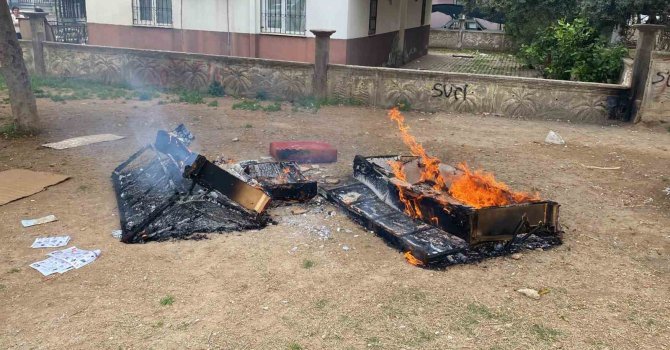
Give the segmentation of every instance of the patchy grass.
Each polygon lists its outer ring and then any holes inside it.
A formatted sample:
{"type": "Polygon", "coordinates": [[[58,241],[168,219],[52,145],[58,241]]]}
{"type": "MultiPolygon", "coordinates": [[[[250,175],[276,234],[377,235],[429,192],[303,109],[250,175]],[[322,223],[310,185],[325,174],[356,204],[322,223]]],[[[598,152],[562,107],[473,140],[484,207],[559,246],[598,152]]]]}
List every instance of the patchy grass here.
{"type": "Polygon", "coordinates": [[[533,324],[530,330],[532,334],[533,334],[540,340],[547,343],[552,343],[556,341],[562,334],[562,332],[558,330],[545,326],[537,324],[533,324]]]}
{"type": "Polygon", "coordinates": [[[312,96],[300,98],[293,102],[293,111],[310,110],[316,113],[321,107],[329,104],[327,100],[318,99],[312,96]]]}
{"type": "Polygon", "coordinates": [[[365,339],[365,340],[368,347],[380,348],[382,346],[381,341],[378,337],[369,337],[365,339]]]}
{"type": "Polygon", "coordinates": [[[160,299],[160,305],[165,306],[169,306],[173,304],[174,302],[174,297],[169,295],[166,296],[160,299]]]}
{"type": "Polygon", "coordinates": [[[348,98],[342,99],[338,98],[334,99],[318,99],[313,96],[308,96],[306,97],[300,98],[292,102],[293,106],[293,111],[307,110],[315,113],[323,107],[326,106],[360,106],[364,104],[364,103],[353,98],[348,98]]]}
{"type": "Polygon", "coordinates": [[[143,91],[138,91],[134,94],[137,98],[138,100],[143,101],[148,101],[158,97],[159,96],[158,92],[149,90],[141,90],[143,91]]]}
{"type": "Polygon", "coordinates": [[[303,350],[303,348],[300,344],[293,342],[295,343],[290,343],[287,348],[289,350],[303,350]]]}
{"type": "Polygon", "coordinates": [[[214,100],[210,102],[207,105],[210,107],[217,107],[219,106],[219,102],[216,100],[214,100]]]}
{"type": "Polygon", "coordinates": [[[11,274],[20,272],[21,270],[19,268],[15,267],[13,268],[12,268],[7,272],[11,274]]]}
{"type": "Polygon", "coordinates": [[[11,124],[6,124],[2,126],[0,126],[0,134],[3,138],[8,139],[12,139],[30,136],[30,134],[20,131],[14,123],[9,123],[11,124]]]}
{"type": "Polygon", "coordinates": [[[196,91],[184,90],[180,90],[182,91],[178,91],[179,102],[181,103],[194,104],[203,104],[205,103],[203,95],[200,92],[196,91]]]}
{"type": "Polygon", "coordinates": [[[161,320],[157,322],[153,325],[152,324],[152,328],[162,328],[164,325],[164,321],[161,320]]]}
{"type": "Polygon", "coordinates": [[[509,321],[509,317],[505,314],[496,312],[485,305],[477,303],[471,303],[466,305],[464,314],[460,317],[456,318],[453,327],[457,330],[462,332],[469,336],[473,336],[477,327],[483,322],[496,320],[499,321],[509,321]]]}
{"type": "Polygon", "coordinates": [[[253,128],[253,125],[248,123],[243,126],[248,129],[251,128],[253,128]]]}
{"type": "Polygon", "coordinates": [[[240,102],[236,102],[238,103],[233,104],[232,109],[237,110],[241,110],[256,111],[261,109],[261,104],[254,100],[243,100],[240,102]]]}
{"type": "Polygon", "coordinates": [[[274,112],[281,111],[281,103],[279,102],[276,102],[272,103],[263,107],[262,108],[263,111],[268,112],[274,112]]]}
{"type": "Polygon", "coordinates": [[[267,112],[275,112],[281,110],[281,103],[275,102],[268,104],[263,105],[257,100],[243,100],[232,105],[233,110],[240,110],[257,111],[261,110],[267,112]]]}
{"type": "Polygon", "coordinates": [[[306,269],[309,269],[315,266],[317,264],[313,261],[308,259],[304,259],[302,263],[302,267],[306,269]]]}
{"type": "Polygon", "coordinates": [[[325,299],[321,299],[315,302],[315,308],[319,309],[320,310],[324,310],[328,303],[329,302],[325,299]]]}
{"type": "Polygon", "coordinates": [[[490,310],[487,306],[481,304],[471,303],[472,304],[468,304],[466,308],[469,313],[478,317],[486,319],[492,319],[496,318],[496,317],[495,313],[490,310]]]}

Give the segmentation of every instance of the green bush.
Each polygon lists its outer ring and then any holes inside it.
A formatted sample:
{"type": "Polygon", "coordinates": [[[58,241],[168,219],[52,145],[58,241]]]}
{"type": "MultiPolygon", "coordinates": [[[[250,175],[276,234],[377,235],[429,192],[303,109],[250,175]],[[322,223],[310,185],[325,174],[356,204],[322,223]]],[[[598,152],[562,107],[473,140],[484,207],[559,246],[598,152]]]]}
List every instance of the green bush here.
{"type": "Polygon", "coordinates": [[[222,97],[225,95],[225,91],[223,86],[222,85],[219,81],[213,80],[208,89],[209,96],[210,95],[216,97],[222,97]]]}
{"type": "Polygon", "coordinates": [[[256,96],[255,96],[257,100],[264,101],[268,99],[269,97],[269,95],[267,91],[263,90],[260,90],[256,92],[256,96]]]}
{"type": "Polygon", "coordinates": [[[586,19],[579,18],[571,22],[560,20],[555,24],[538,33],[536,39],[529,45],[523,45],[520,51],[519,56],[528,66],[541,69],[545,78],[565,80],[572,80],[592,82],[613,83],[618,81],[623,65],[623,59],[628,52],[623,45],[611,45],[601,38],[596,30],[590,26],[586,19]]]}

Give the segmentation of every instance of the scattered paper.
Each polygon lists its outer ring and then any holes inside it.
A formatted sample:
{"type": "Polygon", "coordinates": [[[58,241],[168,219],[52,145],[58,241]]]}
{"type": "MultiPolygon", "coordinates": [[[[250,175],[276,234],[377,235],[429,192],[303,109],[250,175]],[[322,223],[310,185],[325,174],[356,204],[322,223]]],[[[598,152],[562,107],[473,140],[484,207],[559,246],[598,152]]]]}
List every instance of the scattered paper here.
{"type": "Polygon", "coordinates": [[[620,167],[606,167],[594,166],[582,164],[580,163],[581,166],[588,169],[605,170],[619,170],[622,168],[620,167]]]}
{"type": "Polygon", "coordinates": [[[564,139],[557,133],[555,131],[551,130],[545,139],[545,143],[561,145],[564,145],[565,143],[564,139]]]}
{"type": "Polygon", "coordinates": [[[42,275],[47,276],[52,274],[57,273],[61,274],[75,268],[72,265],[62,260],[52,257],[46,259],[32,264],[29,266],[39,271],[42,275]]]}
{"type": "Polygon", "coordinates": [[[34,242],[31,246],[31,248],[53,248],[65,246],[70,242],[70,236],[58,236],[56,237],[46,237],[36,238],[34,242]]]}
{"type": "Polygon", "coordinates": [[[527,288],[523,288],[516,291],[532,299],[539,300],[541,297],[540,293],[536,290],[527,288]]]}
{"type": "Polygon", "coordinates": [[[100,134],[98,135],[92,135],[67,139],[59,142],[44,144],[41,146],[59,150],[72,148],[92,144],[119,140],[125,138],[117,135],[109,134],[100,134]]]}
{"type": "Polygon", "coordinates": [[[78,269],[94,261],[100,254],[100,250],[91,251],[87,250],[78,249],[77,247],[71,247],[66,249],[49,253],[48,255],[66,262],[73,266],[74,268],[78,269]]]}
{"type": "Polygon", "coordinates": [[[119,240],[122,238],[122,230],[116,230],[112,231],[112,237],[119,240]]]}
{"type": "Polygon", "coordinates": [[[52,222],[57,220],[57,219],[55,215],[50,215],[41,218],[35,219],[26,220],[22,220],[21,223],[23,227],[29,227],[33,226],[47,223],[52,222]]]}
{"type": "Polygon", "coordinates": [[[44,260],[33,263],[30,266],[38,271],[45,276],[48,276],[55,273],[61,274],[73,269],[78,269],[93,262],[100,256],[101,252],[100,250],[94,250],[92,251],[80,249],[76,247],[71,247],[66,249],[52,252],[48,254],[48,258],[44,260]]]}
{"type": "Polygon", "coordinates": [[[27,197],[42,191],[49,187],[67,180],[69,177],[64,175],[34,171],[22,169],[12,169],[0,172],[0,206],[19,199],[27,197]]]}

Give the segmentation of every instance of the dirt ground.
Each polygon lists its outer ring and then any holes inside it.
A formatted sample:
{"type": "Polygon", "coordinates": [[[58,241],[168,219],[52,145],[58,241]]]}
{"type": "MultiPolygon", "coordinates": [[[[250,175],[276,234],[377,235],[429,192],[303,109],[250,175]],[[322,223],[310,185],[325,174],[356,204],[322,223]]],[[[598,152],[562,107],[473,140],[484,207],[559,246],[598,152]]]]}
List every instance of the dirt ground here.
{"type": "MultiPolygon", "coordinates": [[[[36,195],[0,207],[0,349],[442,349],[461,348],[494,349],[658,349],[670,347],[670,197],[662,191],[670,185],[670,134],[665,123],[602,126],[506,119],[491,116],[405,113],[413,132],[431,153],[450,163],[461,161],[492,171],[517,190],[539,190],[543,197],[560,202],[566,244],[553,250],[525,252],[520,260],[502,258],[440,270],[427,270],[408,265],[400,253],[344,217],[343,213],[330,205],[312,206],[306,215],[291,215],[289,207],[272,209],[278,224],[260,231],[210,235],[208,240],[124,245],[109,234],[120,226],[110,176],[113,168],[152,138],[156,130],[185,123],[198,138],[193,148],[212,158],[222,155],[239,160],[267,156],[270,140],[325,140],[339,148],[340,162],[322,166],[322,174],[348,177],[354,155],[394,154],[406,151],[384,110],[355,107],[326,107],[317,112],[293,112],[289,106],[272,113],[231,110],[232,98],[221,98],[219,108],[181,104],[159,105],[154,101],[73,101],[63,104],[40,98],[39,107],[47,131],[35,139],[0,139],[0,170],[23,168],[67,174],[73,178],[36,195]],[[103,250],[99,259],[89,266],[46,279],[27,265],[42,259],[48,251],[29,248],[36,236],[70,234],[76,247],[103,250]],[[95,133],[114,133],[128,137],[124,140],[59,151],[38,147],[42,143],[95,133]],[[19,220],[55,214],[59,221],[25,229],[19,220]],[[514,291],[520,288],[548,288],[550,293],[535,301],[514,291]],[[549,129],[558,131],[567,141],[566,147],[542,143],[549,129]],[[581,165],[622,167],[618,170],[590,170],[581,165]],[[172,296],[172,305],[161,305],[161,299],[172,296]]],[[[9,107],[0,105],[1,124],[8,122],[9,107]]]]}

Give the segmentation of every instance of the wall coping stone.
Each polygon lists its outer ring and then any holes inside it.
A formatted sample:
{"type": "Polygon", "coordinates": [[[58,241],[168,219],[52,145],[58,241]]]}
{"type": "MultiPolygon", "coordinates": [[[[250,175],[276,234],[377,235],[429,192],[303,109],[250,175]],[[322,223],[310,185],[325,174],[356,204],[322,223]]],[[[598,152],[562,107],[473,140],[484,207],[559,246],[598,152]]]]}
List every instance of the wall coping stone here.
{"type": "Polygon", "coordinates": [[[313,69],[313,64],[309,63],[290,61],[282,61],[257,58],[217,55],[171,51],[148,50],[142,49],[125,48],[89,45],[72,44],[52,42],[44,42],[44,47],[62,48],[75,51],[83,51],[87,52],[94,51],[105,53],[113,53],[117,54],[122,53],[131,54],[148,57],[164,58],[167,55],[177,58],[186,59],[191,59],[195,60],[200,59],[218,61],[227,61],[239,64],[260,64],[272,66],[277,66],[303,68],[313,69]]]}
{"type": "Polygon", "coordinates": [[[394,75],[405,78],[418,78],[455,79],[486,82],[522,84],[540,84],[549,87],[584,90],[593,91],[593,90],[608,91],[616,90],[625,91],[631,87],[621,84],[612,84],[558,80],[538,78],[491,75],[451,72],[432,71],[377,67],[372,67],[332,64],[331,68],[342,70],[355,70],[361,72],[366,72],[372,75],[378,73],[390,75],[394,75]]]}

